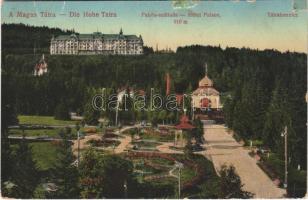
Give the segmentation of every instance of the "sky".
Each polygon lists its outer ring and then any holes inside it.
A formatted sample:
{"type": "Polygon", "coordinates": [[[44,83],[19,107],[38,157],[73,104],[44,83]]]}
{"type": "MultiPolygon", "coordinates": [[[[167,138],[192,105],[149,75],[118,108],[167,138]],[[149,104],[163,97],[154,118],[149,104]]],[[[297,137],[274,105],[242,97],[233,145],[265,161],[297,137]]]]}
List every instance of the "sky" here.
{"type": "Polygon", "coordinates": [[[288,51],[307,52],[307,10],[294,10],[292,0],[256,0],[255,2],[239,1],[201,1],[195,0],[193,6],[182,8],[175,8],[171,1],[98,1],[74,2],[70,1],[44,2],[19,2],[6,1],[2,2],[2,23],[22,23],[39,26],[58,27],[64,29],[73,29],[77,32],[82,33],[91,33],[97,31],[105,33],[118,33],[122,27],[124,34],[131,34],[142,35],[143,40],[145,45],[160,49],[170,48],[174,50],[179,46],[191,45],[195,44],[204,45],[209,45],[225,47],[247,47],[255,49],[276,49],[280,51],[288,51]],[[83,12],[111,12],[116,13],[117,17],[83,17],[83,12]],[[144,17],[141,13],[174,13],[186,16],[170,17],[144,17]],[[203,16],[204,13],[212,13],[220,16],[218,17],[188,17],[188,12],[200,13],[203,16]],[[278,13],[282,13],[297,14],[297,17],[269,17],[267,12],[278,13]],[[28,18],[22,17],[17,17],[17,12],[30,13],[37,13],[37,17],[28,18]],[[41,17],[39,13],[44,11],[51,12],[57,17],[41,17]],[[69,12],[76,12],[80,13],[80,17],[70,17],[69,12]],[[186,24],[177,24],[173,20],[181,20],[186,24]]]}

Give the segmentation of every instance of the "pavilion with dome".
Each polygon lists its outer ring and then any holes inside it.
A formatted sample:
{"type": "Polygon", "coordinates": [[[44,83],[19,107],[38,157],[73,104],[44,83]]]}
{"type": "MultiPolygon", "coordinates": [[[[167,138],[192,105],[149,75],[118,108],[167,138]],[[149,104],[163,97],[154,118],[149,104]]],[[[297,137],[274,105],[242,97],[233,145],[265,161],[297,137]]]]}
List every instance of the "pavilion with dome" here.
{"type": "Polygon", "coordinates": [[[206,69],[205,75],[199,82],[199,86],[192,94],[192,107],[193,107],[195,111],[218,111],[222,109],[222,106],[220,102],[220,94],[213,86],[213,81],[208,77],[207,72],[207,67],[206,69]]]}
{"type": "Polygon", "coordinates": [[[191,124],[189,120],[189,119],[185,113],[184,115],[182,115],[180,119],[180,123],[179,124],[175,126],[175,135],[174,146],[183,148],[185,145],[184,141],[185,141],[184,137],[183,136],[183,132],[189,132],[194,129],[197,128],[191,124]]]}

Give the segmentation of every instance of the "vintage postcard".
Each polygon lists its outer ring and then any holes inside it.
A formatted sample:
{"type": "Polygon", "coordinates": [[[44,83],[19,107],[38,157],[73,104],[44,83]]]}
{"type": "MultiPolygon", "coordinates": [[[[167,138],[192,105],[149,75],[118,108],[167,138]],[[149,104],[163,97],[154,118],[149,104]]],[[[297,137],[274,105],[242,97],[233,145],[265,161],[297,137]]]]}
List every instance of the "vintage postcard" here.
{"type": "Polygon", "coordinates": [[[152,1],[19,1],[3,0],[1,6],[1,198],[8,199],[181,199],[307,198],[307,76],[308,21],[306,0],[228,0],[222,1],[196,0],[152,1]]]}

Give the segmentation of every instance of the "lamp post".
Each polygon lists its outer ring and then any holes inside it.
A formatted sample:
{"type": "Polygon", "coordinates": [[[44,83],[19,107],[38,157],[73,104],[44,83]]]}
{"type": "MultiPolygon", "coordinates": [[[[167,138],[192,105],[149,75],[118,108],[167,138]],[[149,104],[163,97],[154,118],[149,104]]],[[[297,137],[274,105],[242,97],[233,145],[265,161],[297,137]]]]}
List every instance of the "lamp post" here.
{"type": "Polygon", "coordinates": [[[117,101],[116,111],[116,115],[115,124],[117,128],[118,122],[118,115],[119,105],[119,101],[117,101]]]}
{"type": "Polygon", "coordinates": [[[176,162],[175,166],[176,166],[177,169],[178,167],[178,199],[182,198],[181,197],[181,169],[183,168],[183,164],[179,162],[176,162]]]}
{"type": "Polygon", "coordinates": [[[80,133],[78,129],[77,134],[78,144],[78,148],[77,152],[78,150],[77,155],[77,167],[79,167],[80,155],[80,133]]]}
{"type": "Polygon", "coordinates": [[[195,118],[194,113],[194,101],[192,100],[191,110],[192,116],[192,120],[194,120],[194,116],[195,118]]]}
{"type": "Polygon", "coordinates": [[[78,144],[77,153],[77,167],[79,167],[80,155],[80,131],[79,133],[80,127],[78,123],[76,125],[77,135],[77,139],[78,141],[77,146],[78,144]]]}
{"type": "Polygon", "coordinates": [[[287,189],[287,184],[288,168],[288,161],[287,146],[287,125],[284,129],[284,131],[281,135],[283,138],[284,136],[284,141],[285,145],[284,143],[285,153],[284,151],[285,157],[285,173],[284,184],[284,188],[287,189]]]}

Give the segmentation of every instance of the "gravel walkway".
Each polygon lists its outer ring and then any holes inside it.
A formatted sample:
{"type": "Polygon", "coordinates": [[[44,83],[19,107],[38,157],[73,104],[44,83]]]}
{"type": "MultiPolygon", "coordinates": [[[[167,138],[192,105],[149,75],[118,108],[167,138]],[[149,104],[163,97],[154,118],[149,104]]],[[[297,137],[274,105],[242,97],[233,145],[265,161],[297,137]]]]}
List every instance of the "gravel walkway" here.
{"type": "Polygon", "coordinates": [[[208,149],[204,152],[205,156],[211,159],[217,171],[219,170],[221,165],[224,164],[230,165],[231,164],[235,167],[237,172],[241,178],[245,190],[251,192],[255,194],[254,198],[282,198],[285,193],[285,189],[281,189],[274,185],[273,181],[256,165],[256,160],[248,155],[249,151],[245,149],[238,143],[234,139],[231,134],[228,134],[225,127],[221,125],[205,125],[204,137],[206,142],[205,147],[208,149]]]}

